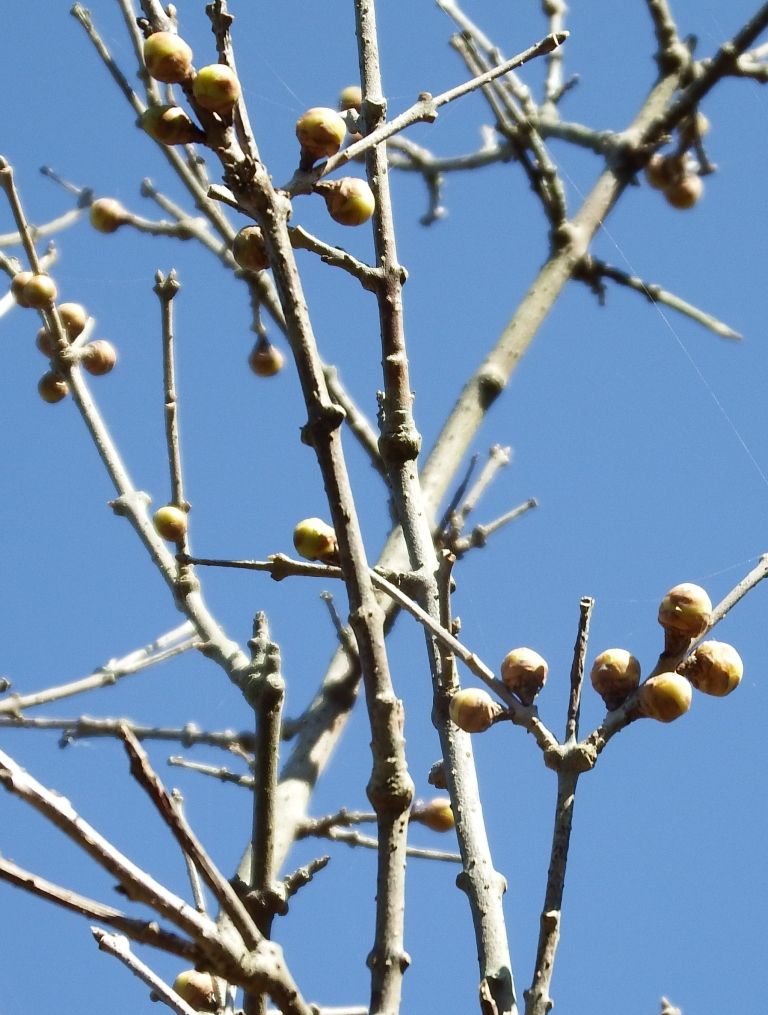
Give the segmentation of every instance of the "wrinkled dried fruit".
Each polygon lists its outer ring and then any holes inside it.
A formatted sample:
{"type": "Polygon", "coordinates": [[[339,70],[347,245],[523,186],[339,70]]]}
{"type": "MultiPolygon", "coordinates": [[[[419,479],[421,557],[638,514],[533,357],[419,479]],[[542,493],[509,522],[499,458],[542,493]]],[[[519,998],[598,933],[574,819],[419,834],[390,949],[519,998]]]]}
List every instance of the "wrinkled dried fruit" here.
{"type": "Polygon", "coordinates": [[[682,675],[672,672],[664,672],[651,677],[642,684],[638,692],[638,702],[641,714],[665,723],[671,722],[683,715],[689,710],[692,699],[692,688],[690,682],[682,675]]]}
{"type": "Polygon", "coordinates": [[[149,74],[157,81],[173,84],[181,83],[189,77],[192,67],[193,52],[187,43],[176,34],[168,32],[155,32],[144,41],[143,51],[145,65],[149,74]]]}
{"type": "Polygon", "coordinates": [[[538,653],[528,647],[520,647],[509,652],[501,663],[501,676],[504,683],[510,691],[516,694],[523,704],[531,705],[535,698],[546,682],[548,671],[548,664],[538,653]]]}
{"type": "Polygon", "coordinates": [[[38,391],[42,399],[49,404],[54,404],[60,402],[67,396],[69,389],[66,381],[58,374],[54,372],[48,372],[42,376],[38,384],[38,391]]]}
{"type": "Polygon", "coordinates": [[[593,687],[602,698],[610,711],[616,708],[639,686],[641,669],[639,661],[627,651],[619,648],[606,650],[595,658],[590,675],[593,687]]]}
{"type": "Polygon", "coordinates": [[[188,515],[175,505],[167,505],[160,508],[154,513],[153,522],[156,532],[165,540],[179,542],[184,538],[188,525],[188,515]]]}
{"type": "Polygon", "coordinates": [[[726,696],[738,686],[743,676],[743,663],[736,649],[727,643],[712,640],[701,643],[678,669],[699,691],[716,696],[726,696]]]}
{"type": "Polygon", "coordinates": [[[346,134],[346,122],[339,112],[327,107],[313,107],[305,112],[296,122],[296,135],[301,145],[302,153],[313,161],[331,156],[339,151],[346,134]]]}
{"type": "Polygon", "coordinates": [[[260,271],[270,266],[265,243],[261,230],[257,225],[243,227],[235,236],[232,247],[232,253],[237,264],[242,268],[253,271],[260,271]]]}
{"type": "Polygon", "coordinates": [[[705,590],[699,586],[691,583],[682,583],[672,588],[664,597],[659,608],[658,621],[665,630],[690,639],[696,638],[705,632],[711,621],[712,604],[705,590]]]}
{"type": "Polygon", "coordinates": [[[106,234],[113,233],[128,220],[128,214],[126,210],[117,200],[110,198],[101,198],[94,201],[90,208],[89,217],[91,225],[98,231],[106,234]]]}
{"type": "Polygon", "coordinates": [[[335,559],[338,547],[334,529],[320,518],[313,517],[303,520],[296,525],[293,535],[293,541],[296,551],[304,558],[311,561],[327,561],[335,559]]]}
{"type": "Polygon", "coordinates": [[[468,733],[478,733],[487,730],[492,724],[495,717],[501,710],[500,706],[495,702],[487,692],[479,688],[466,688],[458,691],[451,697],[449,707],[450,718],[456,726],[468,733]]]}
{"type": "Polygon", "coordinates": [[[375,200],[372,190],[366,181],[355,177],[347,177],[333,182],[318,184],[315,188],[325,199],[329,214],[338,223],[347,226],[355,226],[363,224],[371,218],[375,209],[375,200]]]}
{"type": "Polygon", "coordinates": [[[86,345],[82,354],[81,363],[85,370],[95,376],[101,376],[110,372],[114,367],[117,361],[117,353],[113,345],[105,340],[97,340],[86,345]]]}
{"type": "Polygon", "coordinates": [[[201,140],[204,136],[202,132],[193,122],[183,109],[175,105],[160,105],[149,107],[141,116],[141,126],[150,137],[159,142],[167,145],[188,144],[201,140]]]}
{"type": "Polygon", "coordinates": [[[248,361],[250,368],[259,377],[271,377],[277,374],[282,369],[284,362],[283,354],[271,343],[263,341],[258,341],[249,355],[248,361]]]}
{"type": "Polygon", "coordinates": [[[411,820],[416,821],[437,832],[446,832],[452,830],[455,826],[455,820],[449,797],[437,797],[428,802],[415,804],[411,812],[411,820]]]}
{"type": "Polygon", "coordinates": [[[223,64],[213,64],[202,68],[196,75],[193,85],[193,92],[195,100],[206,110],[223,115],[229,114],[240,97],[241,89],[238,78],[230,68],[223,64]]]}

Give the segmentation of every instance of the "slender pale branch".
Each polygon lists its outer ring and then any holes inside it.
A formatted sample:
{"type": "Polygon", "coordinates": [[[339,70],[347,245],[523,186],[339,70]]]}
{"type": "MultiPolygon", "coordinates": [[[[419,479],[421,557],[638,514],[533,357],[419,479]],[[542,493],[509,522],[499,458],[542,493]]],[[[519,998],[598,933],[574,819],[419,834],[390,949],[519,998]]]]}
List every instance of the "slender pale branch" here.
{"type": "Polygon", "coordinates": [[[127,938],[121,935],[110,934],[98,927],[91,927],[91,931],[98,945],[99,949],[115,957],[143,982],[150,987],[154,995],[179,1015],[196,1015],[196,1011],[192,1008],[178,995],[148,966],[144,963],[132,952],[127,938]]]}

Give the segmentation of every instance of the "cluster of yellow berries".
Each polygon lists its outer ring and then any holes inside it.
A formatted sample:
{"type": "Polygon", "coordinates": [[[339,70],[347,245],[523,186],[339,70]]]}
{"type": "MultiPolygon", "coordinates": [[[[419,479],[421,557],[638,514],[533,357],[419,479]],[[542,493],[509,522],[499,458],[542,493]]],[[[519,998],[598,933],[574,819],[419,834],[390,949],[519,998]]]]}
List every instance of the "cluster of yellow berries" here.
{"type": "MultiPolygon", "coordinates": [[[[48,274],[22,271],[13,276],[10,288],[16,303],[21,307],[51,312],[56,309],[68,340],[72,342],[82,334],[88,321],[88,313],[81,304],[70,302],[54,305],[58,292],[54,281],[48,274]]],[[[79,362],[91,375],[100,376],[109,373],[117,363],[117,353],[112,344],[104,340],[98,340],[85,344],[79,355],[79,362]]],[[[69,387],[63,375],[58,370],[54,369],[43,374],[38,383],[38,391],[42,399],[49,404],[54,404],[63,400],[69,392],[69,387]]],[[[36,345],[40,353],[53,360],[56,354],[56,344],[53,334],[44,326],[37,332],[36,345]]]]}
{"type": "MultiPolygon", "coordinates": [[[[197,106],[226,120],[230,117],[241,94],[241,86],[234,72],[226,64],[213,64],[195,71],[191,46],[173,32],[158,31],[145,38],[143,50],[144,62],[148,74],[159,82],[184,86],[197,106]]],[[[300,166],[309,170],[318,160],[330,157],[339,151],[347,134],[347,122],[341,114],[350,110],[360,110],[362,99],[360,87],[351,86],[343,90],[339,98],[339,111],[325,107],[312,107],[296,121],[296,133],[300,146],[300,166]]],[[[346,177],[338,180],[318,182],[313,189],[324,198],[329,214],[334,221],[347,226],[361,225],[370,219],[375,209],[375,198],[367,182],[358,178],[346,177]]],[[[149,136],[165,145],[181,145],[204,141],[205,133],[181,107],[173,104],[151,105],[141,116],[141,125],[149,136]]],[[[250,225],[241,230],[234,239],[231,253],[239,267],[247,271],[258,272],[269,268],[269,258],[262,233],[258,226],[250,225]]],[[[105,233],[113,233],[130,218],[124,207],[113,198],[102,198],[93,202],[90,209],[90,221],[94,228],[105,233]]],[[[254,373],[264,378],[279,373],[284,361],[282,354],[264,338],[259,338],[247,360],[254,373]]]]}
{"type": "MultiPolygon", "coordinates": [[[[670,722],[686,713],[692,703],[692,688],[721,698],[734,690],[742,679],[743,665],[738,653],[731,645],[714,640],[702,642],[686,655],[693,642],[706,632],[712,622],[712,604],[705,590],[694,584],[684,583],[671,588],[659,606],[658,620],[665,632],[665,649],[663,658],[685,656],[673,671],[655,673],[640,684],[641,670],[639,661],[625,649],[613,648],[600,653],[594,661],[590,673],[592,684],[610,712],[622,705],[633,695],[638,716],[650,717],[662,722],[670,722]]],[[[547,678],[547,662],[530,648],[517,648],[507,654],[501,665],[501,677],[506,687],[526,706],[531,706],[547,678]]],[[[503,706],[481,688],[466,688],[458,691],[450,698],[449,713],[452,721],[467,733],[485,732],[503,713],[503,706]]]]}

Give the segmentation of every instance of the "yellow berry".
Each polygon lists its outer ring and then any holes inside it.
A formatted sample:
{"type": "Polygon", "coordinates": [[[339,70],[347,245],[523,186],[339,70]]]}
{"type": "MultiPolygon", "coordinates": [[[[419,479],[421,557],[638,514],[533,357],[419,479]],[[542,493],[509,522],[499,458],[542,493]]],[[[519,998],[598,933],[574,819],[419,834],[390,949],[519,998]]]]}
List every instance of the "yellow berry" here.
{"type": "Polygon", "coordinates": [[[501,663],[501,676],[504,683],[510,691],[516,694],[523,704],[531,705],[533,701],[546,682],[548,671],[548,664],[538,653],[528,647],[520,647],[509,652],[501,663]]]}
{"type": "Polygon", "coordinates": [[[249,356],[248,361],[250,368],[258,377],[271,377],[279,373],[283,366],[284,362],[283,354],[271,343],[259,340],[254,347],[249,356]]]}
{"type": "Polygon", "coordinates": [[[117,361],[117,353],[113,345],[105,340],[97,340],[86,345],[82,354],[81,362],[84,369],[94,376],[101,376],[110,372],[114,367],[117,361]]]}
{"type": "Polygon", "coordinates": [[[143,49],[145,65],[149,74],[159,82],[177,84],[186,80],[191,73],[193,54],[188,44],[176,34],[168,32],[156,32],[145,39],[143,49]]]}
{"type": "Polygon", "coordinates": [[[198,104],[207,110],[222,115],[229,114],[240,97],[241,91],[239,80],[232,70],[226,64],[213,64],[202,68],[195,77],[193,88],[194,97],[198,104]]]}
{"type": "Polygon", "coordinates": [[[98,231],[107,234],[113,233],[128,220],[128,214],[123,206],[117,200],[110,198],[101,198],[94,201],[90,208],[89,217],[91,225],[98,231]]]}
{"type": "Polygon", "coordinates": [[[158,509],[153,516],[153,522],[156,532],[165,540],[179,542],[185,537],[188,525],[188,517],[186,513],[176,506],[170,504],[158,509]]]}
{"type": "Polygon", "coordinates": [[[269,267],[269,260],[262,232],[257,225],[243,227],[236,235],[232,245],[232,253],[235,260],[240,267],[252,271],[259,271],[269,267]]]}
{"type": "Polygon", "coordinates": [[[69,389],[67,382],[58,374],[54,372],[48,372],[42,376],[38,384],[38,391],[42,399],[49,404],[54,404],[59,402],[67,396],[69,389]]]}
{"type": "Polygon", "coordinates": [[[351,109],[360,110],[362,103],[362,91],[359,85],[351,85],[344,88],[339,95],[338,106],[341,112],[351,109]]]}
{"type": "Polygon", "coordinates": [[[352,176],[335,181],[316,185],[315,190],[324,197],[329,214],[338,223],[347,226],[355,226],[363,224],[371,218],[375,209],[375,200],[372,190],[366,181],[352,176]]]}
{"type": "Polygon", "coordinates": [[[455,820],[449,797],[437,797],[425,803],[417,803],[411,810],[411,820],[416,821],[437,832],[447,832],[455,828],[455,820]]]}
{"type": "Polygon", "coordinates": [[[190,1006],[197,1011],[215,1012],[218,1008],[218,1000],[213,976],[209,973],[191,969],[180,973],[176,978],[173,984],[173,990],[190,1006]]]}
{"type": "Polygon", "coordinates": [[[296,525],[293,535],[293,540],[296,551],[303,557],[311,561],[326,561],[335,559],[338,547],[334,529],[320,518],[313,517],[303,520],[296,525]]]}
{"type": "Polygon", "coordinates": [[[736,649],[729,644],[712,640],[701,643],[678,669],[699,690],[708,694],[721,697],[731,693],[739,684],[743,675],[743,663],[736,649]]]}
{"type": "Polygon", "coordinates": [[[487,730],[493,723],[494,717],[500,713],[501,708],[486,691],[478,688],[465,688],[456,692],[450,699],[449,710],[450,717],[454,724],[464,731],[470,733],[478,733],[487,730]]]}
{"type": "Polygon", "coordinates": [[[655,152],[648,161],[645,167],[645,174],[648,184],[655,189],[662,190],[673,183],[682,175],[684,163],[678,155],[664,156],[655,152]]]}
{"type": "Polygon", "coordinates": [[[29,308],[30,304],[28,304],[24,296],[24,288],[29,281],[33,278],[33,272],[29,271],[21,271],[14,275],[11,281],[10,290],[17,304],[22,307],[29,308]]]}
{"type": "Polygon", "coordinates": [[[36,338],[36,348],[48,358],[52,358],[56,351],[56,345],[53,336],[45,328],[41,328],[38,332],[36,338]]]}
{"type": "Polygon", "coordinates": [[[671,722],[683,715],[689,710],[692,699],[692,690],[690,682],[682,675],[672,672],[664,672],[651,677],[642,684],[638,692],[638,702],[641,714],[665,723],[671,722]]]}
{"type": "Polygon", "coordinates": [[[333,155],[340,149],[346,134],[346,122],[338,111],[326,107],[313,107],[306,111],[296,122],[296,135],[301,145],[302,153],[313,161],[333,155]]]}
{"type": "Polygon", "coordinates": [[[39,309],[49,308],[57,297],[57,288],[53,280],[48,274],[34,274],[26,283],[23,290],[23,297],[28,308],[39,309]]]}
{"type": "Polygon", "coordinates": [[[590,675],[593,687],[602,698],[610,711],[616,708],[638,687],[640,679],[640,662],[625,649],[609,649],[597,656],[593,663],[590,675]]]}
{"type": "Polygon", "coordinates": [[[145,132],[156,141],[168,145],[187,144],[200,141],[204,136],[201,130],[196,126],[183,109],[175,105],[158,105],[149,107],[141,116],[141,125],[145,132]]]}
{"type": "Polygon", "coordinates": [[[88,314],[85,308],[80,304],[72,302],[66,302],[59,305],[57,309],[63,326],[70,340],[74,339],[81,334],[84,329],[88,319],[88,314]]]}
{"type": "Polygon", "coordinates": [[[664,188],[663,193],[668,203],[676,209],[687,210],[694,206],[702,196],[704,187],[701,177],[698,174],[687,172],[678,180],[664,188]]]}
{"type": "Polygon", "coordinates": [[[692,639],[704,633],[711,622],[712,603],[705,590],[699,586],[691,583],[682,583],[672,588],[664,597],[659,608],[658,621],[666,631],[692,639]]]}

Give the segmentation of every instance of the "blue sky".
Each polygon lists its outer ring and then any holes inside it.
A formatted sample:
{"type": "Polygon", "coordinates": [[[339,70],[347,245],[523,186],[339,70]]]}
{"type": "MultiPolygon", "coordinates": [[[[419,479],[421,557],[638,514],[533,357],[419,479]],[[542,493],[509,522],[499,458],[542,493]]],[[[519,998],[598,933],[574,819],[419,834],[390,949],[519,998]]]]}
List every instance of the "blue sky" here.
{"type": "MultiPolygon", "coordinates": [[[[593,252],[717,315],[746,337],[727,343],[681,316],[613,286],[604,307],[579,283],[569,285],[472,445],[482,455],[494,442],[513,446],[514,456],[477,509],[477,522],[491,519],[530,496],[541,506],[461,562],[455,602],[464,640],[494,668],[513,645],[531,644],[550,661],[550,679],[539,704],[543,719],[561,735],[580,596],[595,596],[590,655],[621,644],[650,669],[662,645],[656,607],[666,589],[682,580],[700,582],[717,602],[764,553],[768,483],[764,168],[768,94],[752,81],[724,82],[706,101],[709,158],[719,167],[695,210],[676,212],[646,186],[629,189],[596,239],[593,252]]],[[[759,1011],[767,988],[761,928],[753,925],[768,899],[759,849],[766,832],[759,777],[764,765],[766,588],[757,587],[717,630],[745,659],[743,685],[725,701],[696,696],[690,715],[670,726],[637,722],[612,742],[595,771],[580,782],[553,997],[561,1011],[648,1015],[666,993],[689,1015],[759,1011]]],[[[102,237],[83,221],[59,236],[55,273],[62,299],[83,302],[120,353],[119,367],[91,385],[136,484],[161,505],[169,496],[164,447],[159,313],[152,289],[155,271],[176,267],[183,287],[176,301],[181,426],[193,549],[204,556],[260,557],[289,549],[296,519],[327,513],[312,453],[297,440],[305,416],[293,370],[267,381],[252,376],[245,362],[252,342],[245,289],[198,245],[122,231],[102,237]]],[[[129,526],[106,507],[113,491],[72,403],[44,405],[34,390],[46,363],[33,345],[38,321],[16,308],[0,320],[2,349],[0,454],[7,485],[0,501],[2,669],[21,693],[80,676],[173,628],[181,619],[129,526]]],[[[495,341],[546,255],[546,223],[517,165],[503,165],[446,180],[447,218],[426,230],[418,224],[427,198],[416,176],[396,175],[393,182],[400,257],[409,270],[405,306],[417,422],[429,447],[466,378],[495,341]]],[[[0,151],[13,163],[29,217],[41,223],[72,206],[67,194],[37,173],[42,164],[149,217],[157,216],[138,188],[147,175],[177,202],[185,198],[63,4],[30,0],[22,14],[8,14],[0,49],[6,104],[0,151]]],[[[234,1],[237,61],[260,148],[276,183],[288,179],[296,165],[295,119],[309,105],[330,104],[357,73],[352,4],[282,3],[278,12],[234,1]]],[[[94,947],[85,922],[1,885],[2,1015],[32,1011],[155,1012],[140,984],[94,947]]],[[[555,786],[530,738],[504,724],[475,741],[494,862],[510,882],[505,904],[518,991],[529,985],[547,866],[555,786]]],[[[336,845],[330,867],[296,899],[276,934],[307,997],[327,1005],[368,1002],[365,956],[372,942],[374,854],[336,845]]],[[[129,778],[121,747],[110,741],[85,741],[59,751],[56,733],[2,731],[2,747],[63,794],[134,859],[181,892],[186,878],[177,852],[129,778]]],[[[608,130],[626,126],[654,80],[653,38],[645,5],[595,1],[568,17],[566,72],[581,79],[562,104],[563,117],[608,130]]],[[[473,1011],[476,970],[469,912],[448,865],[413,860],[409,867],[404,1011],[473,1011]]],[[[206,600],[232,637],[245,644],[255,610],[265,609],[283,654],[290,716],[302,712],[335,645],[318,583],[212,570],[204,575],[206,600]]],[[[43,709],[44,714],[129,716],[139,722],[239,729],[251,723],[240,696],[211,664],[190,654],[109,689],[43,709]]],[[[319,347],[372,419],[380,380],[376,306],[349,278],[303,254],[299,257],[319,347]]],[[[464,69],[447,43],[453,25],[433,4],[394,1],[379,11],[384,80],[392,113],[463,79],[464,69]]],[[[5,793],[0,799],[0,852],[51,879],[114,902],[111,886],[70,844],[5,793]]],[[[148,747],[164,778],[184,791],[188,816],[224,871],[233,871],[248,834],[250,811],[245,791],[164,765],[173,747],[148,747]]],[[[420,797],[433,795],[425,776],[438,753],[421,632],[404,616],[391,637],[392,676],[405,705],[408,760],[420,797]]],[[[312,804],[313,815],[364,806],[370,760],[365,712],[357,710],[312,804]]],[[[491,114],[476,93],[408,134],[440,155],[471,151],[491,114]]],[[[466,9],[510,55],[547,31],[538,5],[474,1],[466,9]]],[[[698,53],[710,53],[754,11],[756,3],[674,2],[682,34],[698,36],[698,53]]],[[[380,481],[347,438],[355,495],[371,557],[384,542],[388,518],[380,481]]],[[[304,197],[295,201],[294,222],[370,259],[371,233],[329,224],[321,201],[304,197]]],[[[573,213],[600,171],[595,156],[552,142],[573,213]]],[[[198,66],[216,60],[202,2],[177,5],[198,66]]],[[[130,49],[116,4],[93,0],[93,19],[123,65],[130,68],[130,49]]],[[[582,731],[601,721],[602,702],[586,689],[582,731]]],[[[414,827],[413,843],[449,849],[450,838],[414,827]]],[[[294,867],[327,847],[302,842],[289,862],[294,867]]],[[[198,748],[191,757],[236,768],[236,760],[198,748]]],[[[179,963],[143,952],[171,980],[179,963]]],[[[543,68],[533,66],[525,79],[539,89],[543,68]]],[[[8,210],[0,212],[0,233],[12,230],[8,210]]]]}

